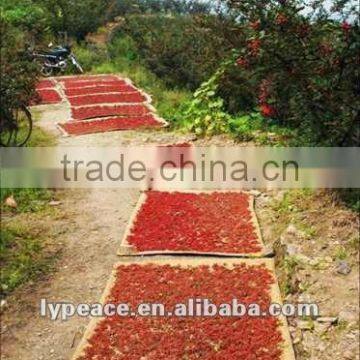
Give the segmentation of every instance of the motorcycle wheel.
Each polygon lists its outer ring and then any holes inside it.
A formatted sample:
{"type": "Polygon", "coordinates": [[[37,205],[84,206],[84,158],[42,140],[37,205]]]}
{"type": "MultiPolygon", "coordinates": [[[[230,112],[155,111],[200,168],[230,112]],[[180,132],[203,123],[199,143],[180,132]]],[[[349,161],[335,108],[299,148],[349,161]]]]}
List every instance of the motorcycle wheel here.
{"type": "Polygon", "coordinates": [[[53,68],[51,67],[49,67],[45,65],[43,65],[40,70],[41,74],[45,77],[49,77],[53,75],[53,68]]]}

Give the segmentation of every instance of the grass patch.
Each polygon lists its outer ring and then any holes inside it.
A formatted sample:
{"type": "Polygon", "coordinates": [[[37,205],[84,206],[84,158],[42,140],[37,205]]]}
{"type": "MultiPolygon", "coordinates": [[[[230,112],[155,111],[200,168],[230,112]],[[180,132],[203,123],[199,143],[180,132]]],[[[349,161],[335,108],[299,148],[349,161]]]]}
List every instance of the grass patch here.
{"type": "Polygon", "coordinates": [[[45,189],[1,189],[0,193],[1,203],[3,203],[8,196],[13,196],[17,204],[16,208],[7,207],[4,203],[3,208],[4,211],[9,211],[14,214],[24,213],[37,212],[45,210],[48,206],[49,201],[53,198],[53,192],[49,190],[45,189]]]}
{"type": "Polygon", "coordinates": [[[343,201],[344,205],[348,207],[359,214],[360,214],[360,189],[341,189],[343,190],[338,190],[339,195],[341,200],[343,201]]]}
{"type": "Polygon", "coordinates": [[[276,217],[276,223],[279,224],[274,230],[278,238],[290,223],[294,224],[298,229],[308,236],[313,236],[316,232],[311,225],[308,224],[301,219],[301,213],[310,209],[312,201],[312,198],[314,194],[312,190],[304,189],[297,189],[293,190],[289,190],[284,196],[281,200],[275,200],[271,205],[272,210],[273,210],[276,217]]]}
{"type": "Polygon", "coordinates": [[[3,225],[0,231],[0,255],[1,277],[1,287],[0,296],[7,295],[19,286],[27,282],[36,278],[40,275],[50,270],[54,263],[55,258],[54,253],[46,249],[46,243],[42,229],[29,229],[27,222],[23,223],[17,221],[13,221],[3,225]]]}
{"type": "Polygon", "coordinates": [[[50,243],[49,228],[43,221],[44,216],[53,216],[53,208],[49,206],[49,201],[54,197],[51,191],[39,189],[2,189],[1,194],[1,199],[2,203],[8,196],[12,195],[17,203],[17,207],[12,209],[2,204],[2,214],[0,236],[0,256],[1,278],[0,294],[2,297],[10,294],[13,290],[31,280],[35,280],[39,276],[46,273],[52,269],[58,254],[58,248],[50,243]]]}
{"type": "Polygon", "coordinates": [[[0,261],[1,275],[0,296],[5,296],[21,285],[51,270],[56,259],[57,250],[54,250],[54,246],[49,246],[47,234],[50,229],[46,226],[39,226],[39,222],[47,215],[51,216],[53,208],[49,206],[49,202],[53,197],[53,192],[45,189],[1,189],[1,219],[0,242],[0,261]],[[12,195],[17,204],[16,208],[9,207],[4,204],[5,199],[12,195]]]}
{"type": "Polygon", "coordinates": [[[51,147],[56,145],[57,144],[57,140],[55,135],[50,133],[35,125],[32,132],[31,136],[27,144],[25,145],[28,147],[51,147]]]}
{"type": "Polygon", "coordinates": [[[294,284],[293,279],[296,272],[299,264],[297,259],[294,257],[286,257],[281,267],[282,276],[279,277],[280,281],[280,287],[281,293],[285,295],[286,296],[293,293],[297,292],[297,288],[294,288],[294,284]]]}
{"type": "Polygon", "coordinates": [[[32,110],[33,128],[31,136],[29,140],[26,145],[28,147],[52,147],[57,145],[57,137],[55,134],[45,130],[36,124],[39,120],[40,116],[40,112],[43,110],[32,110]]]}
{"type": "Polygon", "coordinates": [[[335,250],[334,257],[335,259],[340,260],[346,260],[348,258],[348,254],[344,246],[340,246],[335,250]]]}
{"type": "Polygon", "coordinates": [[[265,120],[259,113],[253,112],[254,113],[239,115],[232,115],[228,125],[229,125],[229,134],[239,141],[254,141],[260,145],[264,145],[285,146],[289,144],[289,140],[295,136],[294,132],[287,128],[279,126],[274,120],[265,120]]]}

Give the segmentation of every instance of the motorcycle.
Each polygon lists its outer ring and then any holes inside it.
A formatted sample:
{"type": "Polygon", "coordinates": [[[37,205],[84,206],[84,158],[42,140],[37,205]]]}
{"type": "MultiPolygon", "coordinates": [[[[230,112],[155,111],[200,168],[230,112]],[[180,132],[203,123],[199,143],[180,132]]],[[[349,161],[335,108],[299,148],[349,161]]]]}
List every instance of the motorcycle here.
{"type": "Polygon", "coordinates": [[[70,46],[58,46],[51,48],[53,44],[48,44],[51,50],[47,51],[32,51],[31,54],[32,59],[39,64],[41,74],[46,77],[51,76],[59,72],[63,72],[67,69],[69,60],[77,70],[81,73],[83,73],[83,70],[81,66],[78,62],[75,56],[72,52],[70,46]]]}

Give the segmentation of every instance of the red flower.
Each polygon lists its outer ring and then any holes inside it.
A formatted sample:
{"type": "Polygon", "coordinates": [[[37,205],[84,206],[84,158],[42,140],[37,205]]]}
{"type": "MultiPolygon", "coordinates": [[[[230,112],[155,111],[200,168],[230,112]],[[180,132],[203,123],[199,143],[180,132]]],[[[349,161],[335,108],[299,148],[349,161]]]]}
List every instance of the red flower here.
{"type": "Polygon", "coordinates": [[[260,20],[256,20],[258,21],[250,22],[250,27],[254,30],[259,30],[261,24],[260,20]]]}
{"type": "Polygon", "coordinates": [[[249,66],[249,61],[246,59],[242,57],[240,57],[236,60],[236,64],[241,67],[246,68],[249,66]]]}
{"type": "Polygon", "coordinates": [[[330,55],[333,51],[333,47],[329,44],[328,43],[324,43],[320,45],[319,49],[320,53],[324,56],[330,55]]]}
{"type": "Polygon", "coordinates": [[[253,39],[248,42],[248,47],[250,50],[251,55],[256,56],[258,55],[260,48],[261,44],[261,40],[259,39],[253,39]]]}
{"type": "Polygon", "coordinates": [[[297,32],[300,37],[304,38],[308,36],[310,32],[310,28],[311,29],[309,25],[307,24],[303,24],[301,25],[297,28],[297,32]]]}
{"type": "Polygon", "coordinates": [[[348,33],[351,29],[352,27],[348,22],[344,21],[341,26],[342,30],[346,33],[348,33]]]}
{"type": "Polygon", "coordinates": [[[278,14],[275,21],[277,25],[282,26],[287,24],[288,22],[288,18],[285,14],[279,13],[281,14],[278,14]]]}
{"type": "Polygon", "coordinates": [[[261,113],[264,117],[268,117],[270,118],[276,115],[276,109],[272,106],[266,103],[261,105],[261,113]]]}
{"type": "Polygon", "coordinates": [[[259,100],[260,104],[266,103],[269,97],[270,97],[270,93],[271,81],[267,79],[263,79],[260,85],[260,87],[259,100]]]}

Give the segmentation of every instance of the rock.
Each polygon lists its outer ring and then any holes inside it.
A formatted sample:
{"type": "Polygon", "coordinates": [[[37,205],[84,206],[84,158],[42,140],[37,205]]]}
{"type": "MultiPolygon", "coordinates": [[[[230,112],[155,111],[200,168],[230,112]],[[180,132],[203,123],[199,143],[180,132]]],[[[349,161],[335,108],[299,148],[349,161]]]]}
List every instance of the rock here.
{"type": "Polygon", "coordinates": [[[286,230],[286,233],[290,235],[294,235],[295,236],[298,232],[297,228],[292,224],[290,224],[286,230]]]}
{"type": "Polygon", "coordinates": [[[54,201],[50,201],[49,204],[51,206],[58,206],[62,204],[61,201],[57,201],[53,200],[54,201]]]}
{"type": "Polygon", "coordinates": [[[310,264],[308,263],[312,260],[310,258],[303,254],[297,254],[294,256],[296,260],[300,263],[305,264],[310,264]]]}
{"type": "Polygon", "coordinates": [[[321,323],[315,322],[314,327],[315,332],[321,335],[327,332],[327,330],[331,327],[331,323],[321,323]]]}
{"type": "Polygon", "coordinates": [[[4,299],[3,298],[0,302],[0,310],[4,309],[7,305],[7,301],[4,299]]]}
{"type": "Polygon", "coordinates": [[[270,245],[266,245],[263,252],[263,256],[266,257],[271,257],[275,256],[275,252],[272,246],[270,245]]]}
{"type": "Polygon", "coordinates": [[[289,326],[289,331],[291,334],[296,332],[297,331],[296,327],[292,326],[289,326]]]}
{"type": "Polygon", "coordinates": [[[257,207],[265,207],[270,201],[271,200],[270,197],[266,196],[264,195],[266,194],[262,194],[262,195],[258,197],[256,201],[257,205],[257,207]]]}
{"type": "Polygon", "coordinates": [[[345,322],[354,323],[358,321],[358,313],[355,311],[347,310],[343,310],[339,312],[338,317],[338,318],[340,322],[345,322]]]}
{"type": "Polygon", "coordinates": [[[349,334],[346,334],[346,338],[353,340],[356,340],[357,338],[356,334],[351,333],[347,333],[349,334]]]}
{"type": "Polygon", "coordinates": [[[344,359],[349,360],[355,359],[355,355],[356,356],[353,351],[349,350],[348,350],[344,352],[343,355],[344,359]]]}
{"type": "Polygon", "coordinates": [[[351,266],[349,265],[347,261],[342,260],[341,262],[340,260],[336,267],[336,271],[337,273],[342,275],[346,275],[350,274],[351,270],[351,266]]]}
{"type": "Polygon", "coordinates": [[[274,199],[277,201],[282,201],[284,198],[287,192],[286,190],[282,190],[280,191],[275,195],[274,199]]]}
{"type": "Polygon", "coordinates": [[[188,141],[197,141],[198,137],[197,138],[196,134],[193,134],[189,135],[187,142],[188,141]]]}
{"type": "Polygon", "coordinates": [[[293,344],[295,345],[301,342],[303,338],[302,331],[300,329],[296,329],[294,333],[293,331],[291,334],[293,344]]]}
{"type": "Polygon", "coordinates": [[[257,190],[250,190],[249,193],[255,197],[259,197],[261,194],[261,192],[257,190]]]}
{"type": "Polygon", "coordinates": [[[7,325],[3,325],[0,332],[0,335],[5,334],[8,330],[8,326],[7,325]]]}
{"type": "Polygon", "coordinates": [[[298,298],[299,303],[308,304],[314,303],[314,300],[309,294],[303,293],[301,295],[300,293],[299,300],[298,298]]]}
{"type": "Polygon", "coordinates": [[[7,197],[4,202],[6,206],[13,208],[17,208],[17,203],[14,198],[12,194],[11,196],[7,197]]]}
{"type": "Polygon", "coordinates": [[[321,258],[322,257],[317,257],[310,260],[309,265],[315,267],[319,270],[325,270],[329,268],[331,264],[332,260],[331,257],[329,262],[329,257],[321,258]]]}
{"type": "Polygon", "coordinates": [[[309,263],[310,266],[317,266],[319,264],[319,260],[318,258],[314,258],[310,260],[309,263]]]}
{"type": "Polygon", "coordinates": [[[310,349],[314,349],[319,346],[319,337],[308,331],[303,333],[303,339],[302,344],[303,346],[305,351],[309,351],[310,349]]]}
{"type": "Polygon", "coordinates": [[[286,253],[288,256],[292,256],[296,255],[299,251],[298,247],[294,246],[296,245],[289,244],[287,245],[286,246],[286,253]]]}
{"type": "Polygon", "coordinates": [[[323,323],[336,324],[338,321],[338,317],[319,317],[315,320],[319,323],[323,323]]]}
{"type": "Polygon", "coordinates": [[[320,352],[324,352],[326,349],[327,348],[325,344],[321,342],[318,346],[318,349],[320,352]]]}
{"type": "Polygon", "coordinates": [[[297,327],[302,330],[312,330],[314,329],[314,325],[312,321],[301,320],[297,320],[297,327]]]}

